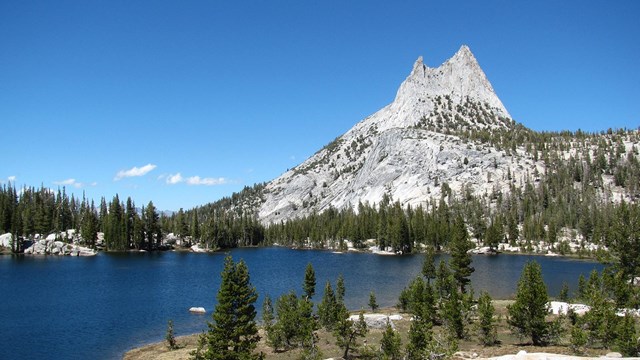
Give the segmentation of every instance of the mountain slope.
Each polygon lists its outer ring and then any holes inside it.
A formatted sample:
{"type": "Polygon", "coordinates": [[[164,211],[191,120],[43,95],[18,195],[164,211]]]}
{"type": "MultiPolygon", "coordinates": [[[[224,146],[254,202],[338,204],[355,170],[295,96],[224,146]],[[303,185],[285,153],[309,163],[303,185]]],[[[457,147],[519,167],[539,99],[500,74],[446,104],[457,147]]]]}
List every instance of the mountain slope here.
{"type": "Polygon", "coordinates": [[[346,133],[326,146],[304,162],[266,185],[262,204],[258,214],[264,224],[324,211],[330,207],[340,208],[355,207],[360,202],[378,203],[385,194],[404,204],[422,204],[448,190],[458,191],[463,188],[475,194],[489,193],[495,190],[506,191],[511,183],[520,183],[526,178],[543,169],[543,165],[518,152],[499,151],[490,145],[466,140],[455,134],[466,131],[494,131],[510,129],[514,123],[468,47],[463,45],[454,56],[437,68],[425,66],[421,57],[416,61],[410,74],[401,85],[393,102],[357,124],[346,133]]]}

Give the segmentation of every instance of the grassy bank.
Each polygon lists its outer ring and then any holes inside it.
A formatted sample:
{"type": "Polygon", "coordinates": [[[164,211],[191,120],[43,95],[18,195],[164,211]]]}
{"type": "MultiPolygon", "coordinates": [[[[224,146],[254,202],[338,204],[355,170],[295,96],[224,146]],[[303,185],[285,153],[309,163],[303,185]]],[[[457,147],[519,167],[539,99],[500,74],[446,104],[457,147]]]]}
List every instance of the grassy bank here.
{"type": "MultiPolygon", "coordinates": [[[[532,352],[544,352],[562,354],[573,354],[569,345],[569,335],[565,334],[559,345],[540,347],[536,347],[528,344],[526,339],[521,339],[513,335],[506,322],[507,305],[514,301],[508,300],[498,300],[493,302],[496,309],[496,314],[499,318],[498,335],[499,342],[496,346],[484,347],[476,335],[477,331],[473,325],[468,327],[468,337],[458,342],[459,352],[465,353],[470,359],[474,353],[479,357],[487,357],[514,354],[521,350],[532,352]]],[[[195,349],[199,334],[177,337],[180,348],[176,350],[169,350],[165,342],[155,343],[128,351],[124,356],[124,360],[140,360],[163,359],[167,360],[190,359],[189,352],[195,349]]],[[[352,354],[353,358],[364,360],[367,347],[371,350],[378,350],[384,329],[370,329],[364,341],[358,341],[358,347],[352,354]]],[[[340,358],[342,352],[335,344],[335,339],[332,334],[322,329],[317,332],[319,339],[318,344],[324,358],[340,358]]],[[[262,339],[256,350],[265,353],[267,360],[291,360],[299,358],[300,350],[296,349],[283,352],[274,352],[264,341],[264,335],[261,330],[262,339]]],[[[408,343],[407,335],[411,324],[411,314],[402,313],[403,319],[393,322],[402,338],[403,347],[408,343]]],[[[587,349],[586,356],[592,356],[596,357],[607,353],[607,349],[587,349]]],[[[388,314],[398,314],[397,309],[389,308],[377,312],[388,314]]],[[[434,331],[437,336],[445,331],[441,326],[435,326],[434,331]]]]}

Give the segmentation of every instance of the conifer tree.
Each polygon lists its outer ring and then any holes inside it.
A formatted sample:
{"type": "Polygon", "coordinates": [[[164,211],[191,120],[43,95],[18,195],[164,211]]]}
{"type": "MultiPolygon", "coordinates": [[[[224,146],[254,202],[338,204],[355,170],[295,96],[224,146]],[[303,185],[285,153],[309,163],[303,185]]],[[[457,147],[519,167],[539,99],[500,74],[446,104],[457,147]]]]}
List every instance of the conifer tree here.
{"type": "Polygon", "coordinates": [[[305,276],[303,286],[303,291],[305,294],[307,299],[310,300],[315,294],[315,289],[316,283],[315,272],[313,267],[311,263],[308,263],[305,272],[305,276]]]}
{"type": "Polygon", "coordinates": [[[401,353],[402,343],[401,338],[397,331],[394,330],[387,318],[387,323],[381,339],[380,346],[382,358],[384,360],[401,360],[401,353]]]}
{"type": "Polygon", "coordinates": [[[453,291],[456,291],[455,282],[445,260],[440,260],[438,268],[436,272],[435,287],[437,294],[438,298],[441,299],[446,298],[447,295],[453,291]]]}
{"type": "Polygon", "coordinates": [[[565,282],[564,281],[560,292],[558,296],[558,300],[563,302],[567,302],[569,299],[569,287],[567,283],[565,282]]]}
{"type": "Polygon", "coordinates": [[[346,289],[345,290],[344,278],[342,274],[340,274],[336,282],[336,299],[338,303],[343,303],[346,289]]]}
{"type": "Polygon", "coordinates": [[[147,245],[147,250],[153,250],[156,245],[161,241],[162,235],[161,228],[159,222],[159,216],[154,205],[152,201],[150,201],[147,206],[145,212],[145,230],[147,245]]]}
{"type": "Polygon", "coordinates": [[[373,312],[375,312],[378,308],[379,307],[377,303],[376,297],[374,291],[370,291],[368,304],[372,311],[373,312]]]}
{"type": "Polygon", "coordinates": [[[170,320],[168,322],[166,335],[165,338],[167,342],[167,347],[171,350],[173,350],[177,348],[177,343],[174,335],[173,322],[174,321],[170,320]]]}
{"type": "Polygon", "coordinates": [[[192,216],[190,229],[190,233],[192,241],[196,243],[199,242],[201,235],[200,225],[199,222],[197,208],[193,208],[191,217],[192,216]]]}
{"type": "Polygon", "coordinates": [[[461,339],[464,337],[465,332],[463,318],[463,312],[461,295],[456,289],[449,294],[449,296],[444,303],[442,309],[442,315],[445,325],[451,336],[461,339]]]}
{"type": "Polygon", "coordinates": [[[495,309],[492,303],[492,299],[488,293],[484,290],[478,300],[477,309],[478,309],[479,325],[479,337],[483,345],[488,346],[494,345],[497,340],[497,336],[496,321],[494,317],[495,313],[495,309]]]}
{"type": "Polygon", "coordinates": [[[329,281],[327,281],[325,287],[323,297],[321,301],[318,305],[318,316],[320,325],[324,327],[328,330],[332,330],[336,322],[337,318],[337,307],[338,303],[335,294],[329,281]]]}
{"type": "Polygon", "coordinates": [[[90,207],[86,206],[82,215],[82,219],[80,232],[83,239],[88,246],[94,247],[97,236],[98,226],[98,219],[95,213],[95,209],[92,202],[90,207]]]}
{"type": "Polygon", "coordinates": [[[344,350],[342,358],[344,359],[348,359],[348,355],[350,350],[354,345],[358,337],[363,337],[367,334],[368,330],[362,311],[359,316],[359,320],[356,322],[349,319],[349,314],[344,304],[339,304],[337,314],[337,322],[333,332],[336,339],[336,345],[344,350]]]}
{"type": "Polygon", "coordinates": [[[433,248],[429,246],[425,255],[422,266],[421,272],[427,281],[427,284],[431,285],[431,280],[435,278],[436,276],[435,257],[433,248]]]}
{"type": "Polygon", "coordinates": [[[618,337],[616,343],[617,350],[625,357],[636,357],[640,356],[640,341],[636,334],[635,324],[635,320],[633,316],[626,313],[620,324],[618,332],[618,337]]]}
{"type": "Polygon", "coordinates": [[[470,275],[474,272],[474,268],[471,266],[472,260],[471,255],[467,252],[473,247],[472,243],[468,240],[468,236],[464,221],[461,215],[458,215],[453,226],[452,232],[451,249],[451,257],[450,266],[457,284],[460,290],[464,295],[466,286],[470,281],[470,275]]]}
{"type": "Polygon", "coordinates": [[[276,338],[281,338],[285,347],[296,347],[299,341],[300,325],[299,307],[300,303],[294,291],[290,291],[290,292],[279,297],[276,301],[277,322],[274,327],[277,334],[276,338]]]}
{"type": "Polygon", "coordinates": [[[205,336],[207,345],[206,351],[203,355],[203,359],[228,360],[239,360],[260,359],[262,355],[253,353],[259,339],[257,326],[255,320],[256,312],[254,304],[258,296],[256,291],[250,281],[249,271],[243,260],[235,264],[230,254],[224,260],[224,268],[221,275],[222,279],[217,298],[217,304],[212,316],[213,322],[208,323],[209,330],[205,336]]]}
{"type": "Polygon", "coordinates": [[[274,313],[274,309],[272,301],[269,295],[266,295],[263,301],[262,314],[263,325],[266,335],[266,340],[267,344],[276,350],[282,345],[278,338],[277,330],[275,332],[274,319],[275,321],[274,313]]]}
{"type": "Polygon", "coordinates": [[[548,326],[545,319],[548,312],[547,305],[548,300],[547,289],[542,277],[540,265],[534,261],[526,263],[517,286],[516,298],[515,302],[507,307],[509,315],[509,324],[519,335],[524,336],[531,337],[533,344],[537,346],[545,345],[547,341],[548,326]]]}
{"type": "Polygon", "coordinates": [[[411,323],[408,335],[408,343],[406,349],[406,355],[408,359],[426,359],[425,353],[433,339],[432,322],[422,317],[417,317],[411,323]]]}

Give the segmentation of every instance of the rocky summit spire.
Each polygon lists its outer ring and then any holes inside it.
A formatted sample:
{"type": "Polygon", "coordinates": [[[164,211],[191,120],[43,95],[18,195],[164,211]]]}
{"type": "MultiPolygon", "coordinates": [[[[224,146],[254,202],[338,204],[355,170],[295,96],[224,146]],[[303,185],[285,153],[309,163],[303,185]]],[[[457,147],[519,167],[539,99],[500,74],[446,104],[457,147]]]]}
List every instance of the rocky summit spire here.
{"type": "Polygon", "coordinates": [[[426,67],[423,63],[423,57],[419,56],[417,60],[415,62],[413,66],[412,73],[411,71],[410,77],[415,76],[424,76],[426,68],[426,67]]]}
{"type": "Polygon", "coordinates": [[[462,45],[455,55],[436,68],[431,68],[423,64],[422,56],[416,61],[410,74],[400,87],[394,102],[407,104],[434,97],[447,95],[453,98],[454,102],[461,102],[468,98],[472,99],[481,103],[487,103],[498,112],[500,116],[511,117],[499,99],[475,57],[467,45],[462,45]]]}
{"type": "Polygon", "coordinates": [[[498,151],[482,151],[468,145],[454,134],[458,131],[477,129],[492,131],[509,127],[508,114],[469,48],[463,45],[454,56],[435,69],[425,65],[422,56],[417,58],[408,77],[401,83],[394,101],[358,123],[348,131],[298,166],[269,183],[265,189],[265,197],[259,211],[259,217],[263,223],[275,222],[332,208],[345,208],[360,203],[378,204],[386,194],[404,204],[418,205],[432,197],[439,198],[441,189],[438,179],[446,179],[452,189],[473,189],[479,193],[486,193],[489,186],[508,186],[506,175],[502,171],[510,160],[498,151]],[[475,165],[473,173],[464,173],[463,159],[475,165]],[[488,178],[494,179],[490,184],[488,178]]]}

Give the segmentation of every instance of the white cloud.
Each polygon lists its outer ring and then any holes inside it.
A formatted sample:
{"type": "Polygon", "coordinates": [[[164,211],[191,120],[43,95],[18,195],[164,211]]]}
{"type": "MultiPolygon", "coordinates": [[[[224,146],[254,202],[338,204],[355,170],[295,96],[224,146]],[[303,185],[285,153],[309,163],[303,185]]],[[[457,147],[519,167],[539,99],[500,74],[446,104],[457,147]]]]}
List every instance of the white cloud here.
{"type": "Polygon", "coordinates": [[[166,178],[166,183],[172,185],[181,183],[185,183],[189,185],[203,185],[208,186],[221,185],[229,183],[228,179],[222,177],[216,178],[202,178],[199,176],[194,176],[185,178],[179,173],[174,174],[169,174],[166,178]]]}
{"type": "Polygon", "coordinates": [[[63,186],[72,186],[76,188],[81,188],[87,186],[96,186],[98,182],[93,182],[89,184],[87,184],[80,182],[76,181],[76,179],[72,178],[71,178],[64,180],[60,181],[56,181],[52,182],[56,185],[63,186]]]}
{"type": "Polygon", "coordinates": [[[16,176],[10,176],[6,179],[10,182],[15,182],[16,178],[16,176]]]}
{"type": "Polygon", "coordinates": [[[228,183],[228,180],[222,177],[218,178],[201,178],[198,176],[192,176],[194,177],[190,177],[186,180],[187,184],[192,185],[204,185],[209,186],[220,185],[228,183]]]}
{"type": "Polygon", "coordinates": [[[120,170],[116,175],[114,179],[116,181],[120,180],[127,177],[138,177],[146,175],[148,173],[156,168],[156,165],[150,164],[145,165],[139,168],[138,167],[134,167],[128,170],[120,170]]]}
{"type": "Polygon", "coordinates": [[[184,181],[184,180],[180,173],[174,174],[176,175],[169,174],[166,179],[166,183],[172,185],[177,184],[184,181]]]}

